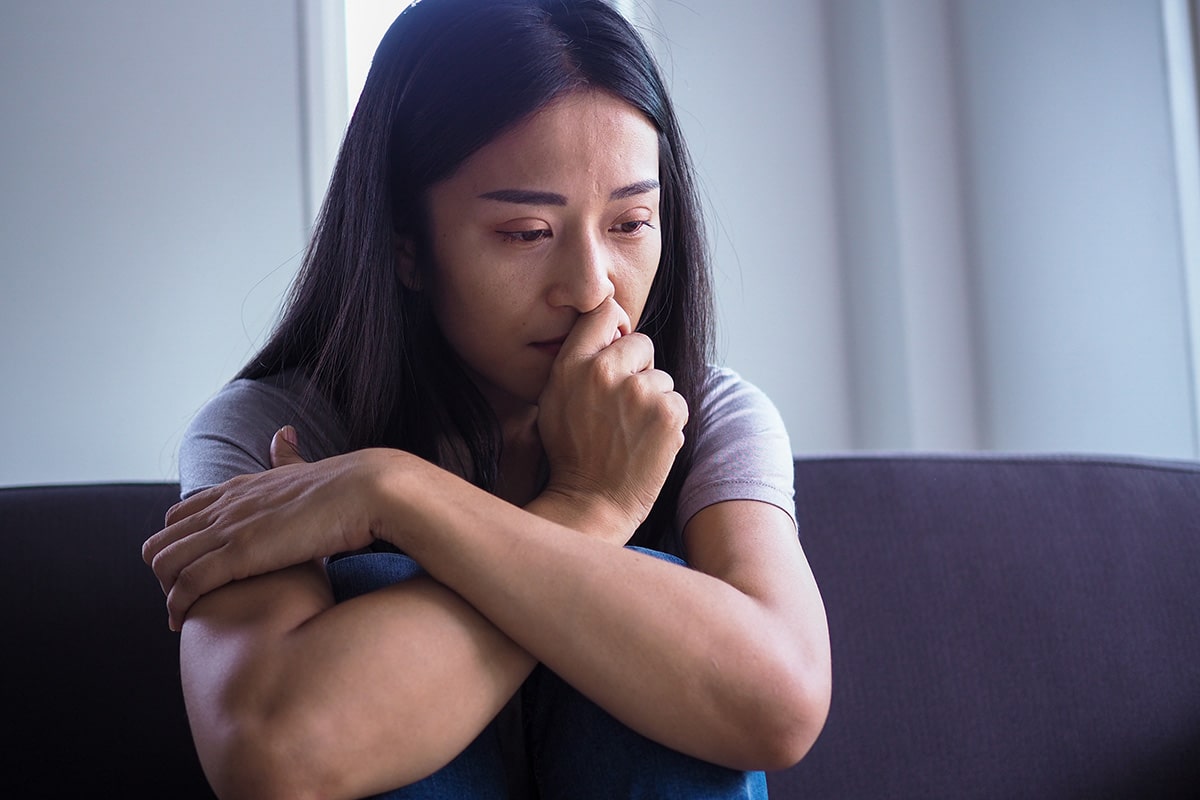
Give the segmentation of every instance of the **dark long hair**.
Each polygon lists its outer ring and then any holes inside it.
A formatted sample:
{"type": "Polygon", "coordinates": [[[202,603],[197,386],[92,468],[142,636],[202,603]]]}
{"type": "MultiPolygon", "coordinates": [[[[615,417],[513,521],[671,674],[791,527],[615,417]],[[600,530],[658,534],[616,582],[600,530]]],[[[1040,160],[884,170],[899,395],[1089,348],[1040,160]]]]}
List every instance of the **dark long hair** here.
{"type": "MultiPolygon", "coordinates": [[[[304,370],[313,389],[331,403],[347,433],[351,449],[373,446],[400,447],[456,471],[492,491],[501,444],[496,419],[438,330],[426,294],[403,286],[396,265],[397,240],[412,241],[418,270],[431,270],[424,207],[425,192],[497,135],[565,93],[586,87],[610,92],[641,111],[658,130],[662,257],[638,328],[654,341],[657,366],[672,375],[677,390],[696,408],[711,349],[711,292],[704,230],[690,163],[664,83],[645,45],[630,24],[602,0],[420,0],[401,13],[381,41],[341,147],[312,239],[280,320],[266,344],[237,376],[256,379],[289,369],[304,370]],[[458,464],[439,443],[450,436],[466,449],[458,464]]],[[[684,446],[651,515],[635,536],[635,543],[660,546],[671,530],[680,485],[690,463],[693,423],[688,423],[684,446]]]]}

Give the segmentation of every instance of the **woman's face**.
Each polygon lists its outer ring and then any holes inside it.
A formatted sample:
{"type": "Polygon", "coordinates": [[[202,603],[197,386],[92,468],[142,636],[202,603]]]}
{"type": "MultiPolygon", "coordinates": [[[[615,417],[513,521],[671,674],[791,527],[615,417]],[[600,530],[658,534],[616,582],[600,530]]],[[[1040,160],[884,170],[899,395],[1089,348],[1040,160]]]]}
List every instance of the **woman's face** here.
{"type": "Polygon", "coordinates": [[[429,189],[428,199],[433,265],[428,286],[440,328],[502,420],[537,403],[560,344],[578,318],[612,296],[636,328],[660,260],[658,136],[652,124],[632,106],[602,91],[579,91],[556,100],[473,154],[452,176],[429,189]]]}

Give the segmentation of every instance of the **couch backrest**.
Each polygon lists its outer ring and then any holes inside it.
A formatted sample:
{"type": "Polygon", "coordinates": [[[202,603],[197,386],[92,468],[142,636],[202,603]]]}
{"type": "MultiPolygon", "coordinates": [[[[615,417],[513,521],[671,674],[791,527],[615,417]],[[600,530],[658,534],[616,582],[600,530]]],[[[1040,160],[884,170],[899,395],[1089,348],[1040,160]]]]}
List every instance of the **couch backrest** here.
{"type": "Polygon", "coordinates": [[[808,757],[792,770],[772,777],[773,797],[840,798],[1195,797],[1200,779],[1200,465],[1074,458],[849,457],[797,461],[797,501],[802,541],[822,590],[830,623],[834,690],[828,724],[808,757]]]}
{"type": "MultiPolygon", "coordinates": [[[[769,775],[773,798],[1184,797],[1200,782],[1200,465],[1121,460],[912,456],[803,459],[795,463],[801,537],[826,601],[833,647],[834,693],[828,724],[809,756],[791,771],[769,775]]],[[[9,643],[4,721],[21,742],[3,781],[7,797],[65,796],[64,787],[87,787],[98,796],[212,798],[193,752],[179,687],[177,636],[168,631],[162,594],[139,551],[179,492],[173,484],[0,488],[0,531],[5,547],[0,627],[9,643]]]]}

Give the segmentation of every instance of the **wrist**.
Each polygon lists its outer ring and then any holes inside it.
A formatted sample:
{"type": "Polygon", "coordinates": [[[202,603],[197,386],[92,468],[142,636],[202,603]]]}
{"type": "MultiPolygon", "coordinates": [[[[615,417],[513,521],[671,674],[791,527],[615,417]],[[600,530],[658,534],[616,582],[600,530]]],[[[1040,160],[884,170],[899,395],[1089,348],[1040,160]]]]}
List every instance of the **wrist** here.
{"type": "Polygon", "coordinates": [[[363,483],[361,495],[362,509],[372,536],[378,540],[385,541],[402,550],[406,550],[408,527],[402,523],[411,517],[411,511],[408,507],[415,494],[405,487],[410,487],[414,472],[424,461],[404,451],[386,448],[370,448],[358,452],[363,483]]]}
{"type": "Polygon", "coordinates": [[[620,506],[598,493],[576,491],[551,484],[525,506],[526,510],[544,519],[605,541],[623,545],[631,538],[639,523],[628,516],[620,506]]]}

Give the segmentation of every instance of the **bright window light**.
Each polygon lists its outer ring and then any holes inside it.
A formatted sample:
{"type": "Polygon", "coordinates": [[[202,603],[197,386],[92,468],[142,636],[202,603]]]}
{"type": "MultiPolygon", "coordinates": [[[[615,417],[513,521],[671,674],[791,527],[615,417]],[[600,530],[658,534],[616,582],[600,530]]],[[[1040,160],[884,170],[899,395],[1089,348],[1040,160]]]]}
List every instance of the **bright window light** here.
{"type": "MultiPolygon", "coordinates": [[[[403,9],[410,5],[413,0],[344,0],[346,41],[348,118],[356,105],[366,78],[375,49],[387,29],[403,9]]],[[[613,6],[636,24],[638,0],[611,0],[613,6]]]]}
{"type": "Polygon", "coordinates": [[[412,0],[345,0],[346,61],[348,116],[352,113],[360,95],[376,48],[384,34],[401,11],[410,4],[412,0]]]}

